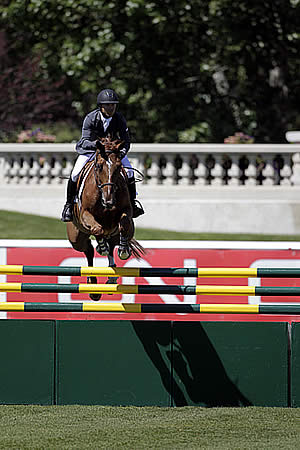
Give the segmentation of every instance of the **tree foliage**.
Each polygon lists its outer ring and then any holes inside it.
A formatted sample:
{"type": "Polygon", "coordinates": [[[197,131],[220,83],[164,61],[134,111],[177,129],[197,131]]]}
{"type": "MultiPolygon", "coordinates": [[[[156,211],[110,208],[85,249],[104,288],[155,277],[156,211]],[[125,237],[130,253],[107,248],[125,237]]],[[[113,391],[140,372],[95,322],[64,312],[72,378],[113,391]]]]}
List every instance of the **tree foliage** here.
{"type": "MultiPolygon", "coordinates": [[[[107,86],[114,88],[122,99],[121,110],[125,113],[135,140],[141,142],[222,142],[225,137],[239,130],[255,136],[257,142],[283,142],[285,131],[296,126],[299,115],[299,22],[300,2],[296,0],[267,0],[263,1],[230,0],[175,0],[76,0],[5,0],[1,10],[1,21],[9,47],[8,57],[22,70],[21,62],[25,56],[31,59],[40,54],[40,72],[47,75],[54,97],[67,90],[72,91],[72,104],[80,118],[94,106],[97,92],[107,86]],[[62,86],[55,84],[63,79],[62,86]]],[[[66,119],[72,109],[66,99],[66,119]]]]}

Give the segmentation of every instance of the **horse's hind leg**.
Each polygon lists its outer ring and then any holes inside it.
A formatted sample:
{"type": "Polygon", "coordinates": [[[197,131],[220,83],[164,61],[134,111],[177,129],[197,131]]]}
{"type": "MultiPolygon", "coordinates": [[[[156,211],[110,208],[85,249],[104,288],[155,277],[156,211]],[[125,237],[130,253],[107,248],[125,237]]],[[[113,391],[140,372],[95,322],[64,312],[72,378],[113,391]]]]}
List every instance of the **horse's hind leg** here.
{"type": "MultiPolygon", "coordinates": [[[[75,250],[79,251],[84,253],[87,259],[88,265],[89,267],[93,267],[94,252],[94,248],[92,244],[88,235],[84,233],[77,229],[73,223],[69,222],[67,225],[67,232],[69,240],[75,250]]],[[[88,284],[97,284],[97,278],[94,276],[90,276],[86,278],[88,284]]],[[[90,298],[95,301],[100,300],[102,294],[89,294],[90,298]]]]}
{"type": "Polygon", "coordinates": [[[119,224],[120,240],[118,251],[118,255],[121,260],[126,260],[130,257],[132,252],[129,245],[129,240],[133,238],[134,232],[134,225],[131,217],[124,213],[121,217],[119,224]]]}

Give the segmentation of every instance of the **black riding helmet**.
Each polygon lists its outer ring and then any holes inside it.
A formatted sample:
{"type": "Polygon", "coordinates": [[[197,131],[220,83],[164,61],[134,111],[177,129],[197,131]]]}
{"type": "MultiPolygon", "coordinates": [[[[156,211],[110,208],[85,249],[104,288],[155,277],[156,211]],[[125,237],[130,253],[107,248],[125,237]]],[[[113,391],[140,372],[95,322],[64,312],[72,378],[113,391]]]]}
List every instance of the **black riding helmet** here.
{"type": "Polygon", "coordinates": [[[104,89],[98,94],[97,99],[97,106],[100,107],[102,103],[103,104],[118,104],[119,102],[118,96],[117,95],[114,90],[110,89],[104,89]]]}

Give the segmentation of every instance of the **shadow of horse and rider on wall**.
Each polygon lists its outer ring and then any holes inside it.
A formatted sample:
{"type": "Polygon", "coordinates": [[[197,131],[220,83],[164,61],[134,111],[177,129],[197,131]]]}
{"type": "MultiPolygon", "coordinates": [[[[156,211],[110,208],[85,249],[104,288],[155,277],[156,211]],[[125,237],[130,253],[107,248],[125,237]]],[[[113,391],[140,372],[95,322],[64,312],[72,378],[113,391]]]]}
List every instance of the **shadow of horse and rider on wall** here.
{"type": "Polygon", "coordinates": [[[197,322],[160,322],[156,324],[154,334],[153,323],[134,321],[132,325],[135,332],[143,346],[146,353],[159,373],[163,386],[170,396],[172,405],[177,406],[197,405],[209,407],[228,406],[234,407],[243,406],[251,406],[252,404],[241,391],[237,388],[238,380],[232,381],[228,375],[222,361],[202,324],[197,322]],[[165,325],[170,323],[170,327],[165,325]]]}

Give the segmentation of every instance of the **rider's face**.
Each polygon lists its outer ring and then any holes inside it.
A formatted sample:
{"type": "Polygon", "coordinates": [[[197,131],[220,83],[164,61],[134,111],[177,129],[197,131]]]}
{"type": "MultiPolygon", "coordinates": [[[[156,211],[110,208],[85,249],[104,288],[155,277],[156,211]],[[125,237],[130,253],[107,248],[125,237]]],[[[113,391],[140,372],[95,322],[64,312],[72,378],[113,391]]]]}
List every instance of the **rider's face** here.
{"type": "Polygon", "coordinates": [[[106,103],[108,104],[102,104],[100,109],[103,115],[108,118],[108,117],[112,117],[116,110],[116,104],[110,103],[106,103]]]}

